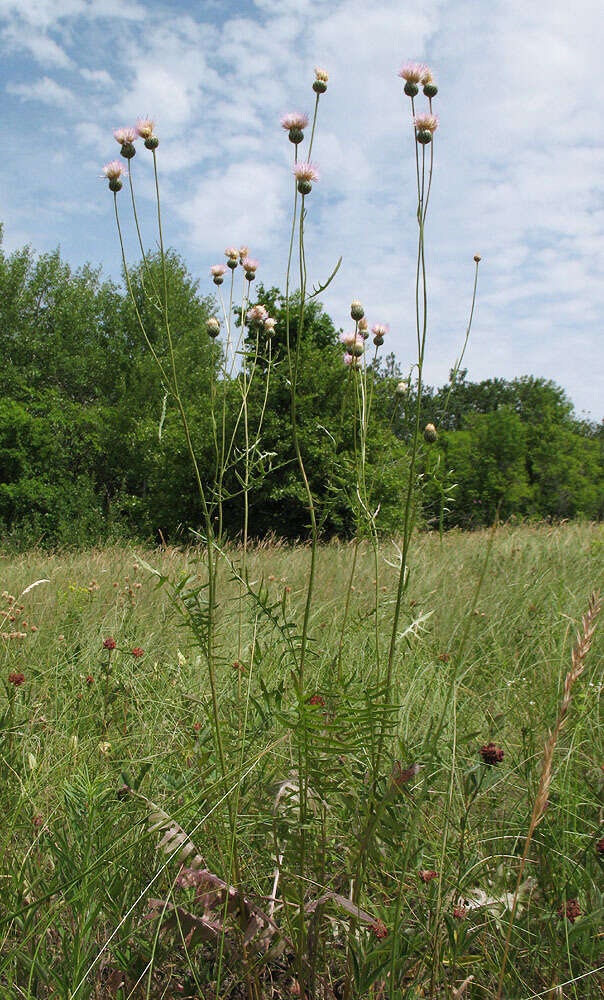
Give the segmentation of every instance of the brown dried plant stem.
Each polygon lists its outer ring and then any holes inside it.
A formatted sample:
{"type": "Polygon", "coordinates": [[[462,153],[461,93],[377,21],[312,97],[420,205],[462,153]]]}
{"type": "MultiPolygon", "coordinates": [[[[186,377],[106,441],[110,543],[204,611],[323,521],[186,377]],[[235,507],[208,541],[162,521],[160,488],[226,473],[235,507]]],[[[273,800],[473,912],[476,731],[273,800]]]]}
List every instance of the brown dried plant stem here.
{"type": "Polygon", "coordinates": [[[517,877],[509,923],[504,946],[504,951],[495,1000],[501,1000],[501,996],[511,937],[517,906],[519,890],[534,831],[542,818],[547,804],[548,794],[552,779],[553,754],[569,712],[574,685],[585,669],[585,661],[593,640],[597,617],[601,610],[601,597],[599,591],[594,591],[590,596],[586,613],[582,616],[582,628],[577,633],[576,641],[571,654],[571,668],[565,677],[564,692],[556,722],[545,743],[540,781],[534,803],[517,877]]]}

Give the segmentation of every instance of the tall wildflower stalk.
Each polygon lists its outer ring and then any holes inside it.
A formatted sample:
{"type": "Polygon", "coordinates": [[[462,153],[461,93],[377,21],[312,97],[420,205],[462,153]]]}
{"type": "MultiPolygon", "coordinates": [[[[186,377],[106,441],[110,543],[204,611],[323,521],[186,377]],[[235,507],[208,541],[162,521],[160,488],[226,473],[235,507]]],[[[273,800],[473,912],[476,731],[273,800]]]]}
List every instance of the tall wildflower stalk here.
{"type": "MultiPolygon", "coordinates": [[[[152,153],[162,280],[161,312],[168,353],[168,366],[163,364],[148,335],[134,294],[127,264],[118,207],[117,194],[122,186],[122,178],[127,172],[118,160],[104,167],[104,172],[114,196],[115,216],[126,283],[139,325],[157,366],[166,390],[176,402],[200,498],[205,532],[207,581],[206,621],[204,631],[204,649],[211,695],[213,726],[219,766],[223,782],[227,783],[228,771],[221,724],[216,673],[215,635],[217,602],[216,597],[216,580],[219,549],[215,549],[215,535],[212,522],[211,500],[206,495],[187,418],[180,391],[170,319],[166,256],[163,233],[157,154],[158,140],[154,133],[154,123],[148,119],[137,122],[136,133],[152,153]]],[[[242,929],[247,925],[247,914],[242,892],[242,883],[236,832],[236,810],[231,797],[228,793],[225,797],[231,834],[231,857],[236,886],[240,895],[239,911],[242,929]]],[[[256,992],[250,973],[244,943],[243,958],[248,997],[254,1000],[256,992]]],[[[134,154],[133,139],[122,146],[122,153],[130,160],[134,154]]],[[[134,195],[132,189],[132,202],[134,207],[134,195]]],[[[230,870],[226,876],[230,881],[230,870]]]]}

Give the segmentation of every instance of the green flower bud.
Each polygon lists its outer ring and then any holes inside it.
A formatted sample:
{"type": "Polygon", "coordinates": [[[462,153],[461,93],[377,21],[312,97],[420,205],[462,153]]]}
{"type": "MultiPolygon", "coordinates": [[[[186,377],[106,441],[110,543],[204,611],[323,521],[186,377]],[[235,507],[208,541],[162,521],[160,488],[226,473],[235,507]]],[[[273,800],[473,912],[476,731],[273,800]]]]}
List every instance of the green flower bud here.
{"type": "Polygon", "coordinates": [[[312,185],[310,181],[303,180],[299,180],[297,184],[297,191],[303,195],[308,195],[312,190],[312,185]]]}
{"type": "Polygon", "coordinates": [[[146,148],[150,150],[154,150],[158,147],[159,143],[159,138],[153,135],[143,141],[146,148]]]}
{"type": "Polygon", "coordinates": [[[318,94],[322,94],[326,92],[327,88],[327,83],[318,79],[313,82],[312,86],[314,91],[318,94]]]}
{"type": "Polygon", "coordinates": [[[119,192],[122,188],[122,181],[117,178],[109,180],[109,189],[114,192],[119,192]]]}
{"type": "Polygon", "coordinates": [[[433,83],[426,83],[423,87],[423,92],[425,96],[431,99],[435,97],[438,92],[438,87],[433,83]]]}
{"type": "Polygon", "coordinates": [[[432,140],[432,132],[427,129],[419,129],[416,134],[417,140],[421,145],[429,144],[432,140]]]}
{"type": "Polygon", "coordinates": [[[209,317],[206,323],[206,329],[209,336],[213,339],[219,335],[220,329],[220,324],[219,320],[215,317],[209,317]]]}
{"type": "Polygon", "coordinates": [[[406,95],[410,97],[414,97],[418,94],[419,90],[417,84],[407,79],[404,86],[404,91],[406,95]]]}
{"type": "Polygon", "coordinates": [[[434,443],[437,439],[438,435],[435,427],[432,423],[428,423],[424,430],[424,438],[427,443],[434,443]]]}
{"type": "Polygon", "coordinates": [[[303,140],[304,136],[302,129],[298,128],[291,128],[288,133],[289,140],[294,144],[299,144],[303,140]]]}
{"type": "Polygon", "coordinates": [[[350,312],[351,318],[356,321],[361,320],[364,316],[364,308],[359,300],[355,300],[351,303],[350,312]]]}
{"type": "Polygon", "coordinates": [[[136,150],[133,143],[128,142],[121,145],[121,154],[124,158],[129,159],[133,158],[136,154],[136,150]]]}

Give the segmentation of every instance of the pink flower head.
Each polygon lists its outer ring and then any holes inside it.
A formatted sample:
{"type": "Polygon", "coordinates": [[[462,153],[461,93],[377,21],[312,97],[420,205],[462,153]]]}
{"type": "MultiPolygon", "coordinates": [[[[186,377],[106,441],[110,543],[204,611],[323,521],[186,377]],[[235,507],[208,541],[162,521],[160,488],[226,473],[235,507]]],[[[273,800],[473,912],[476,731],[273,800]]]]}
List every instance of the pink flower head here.
{"type": "Polygon", "coordinates": [[[353,331],[347,331],[349,332],[344,332],[339,335],[339,339],[342,344],[347,347],[347,348],[356,344],[363,345],[363,338],[357,334],[353,331]]]}
{"type": "Polygon", "coordinates": [[[268,320],[268,312],[264,306],[260,304],[257,304],[249,309],[246,317],[247,325],[250,326],[254,324],[263,324],[267,318],[268,320]]]}
{"type": "Polygon", "coordinates": [[[301,162],[294,165],[293,172],[298,181],[315,182],[319,181],[319,174],[315,164],[309,162],[301,162]]]}
{"type": "Polygon", "coordinates": [[[210,273],[212,277],[220,277],[225,274],[227,269],[225,265],[221,264],[216,264],[211,266],[210,273]]]}
{"type": "Polygon", "coordinates": [[[327,71],[319,67],[315,67],[314,71],[316,79],[321,82],[327,83],[329,79],[329,75],[327,71]]]}
{"type": "Polygon", "coordinates": [[[224,252],[226,257],[230,259],[237,259],[239,255],[239,252],[237,248],[231,246],[226,248],[224,252]]]}
{"type": "Polygon", "coordinates": [[[359,358],[346,353],[343,359],[345,364],[355,369],[360,368],[360,362],[359,358]]]}
{"type": "Polygon", "coordinates": [[[362,356],[365,350],[365,341],[362,334],[353,332],[341,333],[339,338],[343,345],[345,346],[348,356],[354,356],[356,359],[362,356]]]}
{"type": "Polygon", "coordinates": [[[407,82],[415,83],[419,83],[428,69],[424,64],[412,62],[408,62],[400,68],[398,75],[407,82]]]}
{"type": "Polygon", "coordinates": [[[283,129],[287,131],[294,129],[299,130],[303,130],[308,126],[309,120],[306,114],[298,112],[293,112],[281,117],[280,122],[283,129]]]}
{"type": "Polygon", "coordinates": [[[135,142],[138,137],[137,130],[132,127],[119,127],[112,132],[115,139],[120,145],[131,144],[135,142]]]}
{"type": "Polygon", "coordinates": [[[155,125],[154,121],[148,118],[141,118],[137,120],[136,127],[136,134],[145,140],[151,138],[153,135],[155,125]]]}
{"type": "Polygon", "coordinates": [[[102,177],[112,181],[120,180],[122,177],[127,176],[128,171],[120,161],[116,160],[108,163],[102,168],[102,177]]]}
{"type": "Polygon", "coordinates": [[[420,113],[414,117],[414,122],[416,129],[428,131],[432,133],[436,130],[439,124],[439,119],[437,116],[427,113],[420,113]]]}
{"type": "Polygon", "coordinates": [[[245,256],[241,262],[244,269],[247,272],[255,273],[255,272],[259,266],[259,262],[256,260],[245,256]]]}
{"type": "Polygon", "coordinates": [[[371,330],[375,337],[383,337],[387,335],[389,331],[389,326],[386,324],[377,323],[372,326],[371,330]]]}

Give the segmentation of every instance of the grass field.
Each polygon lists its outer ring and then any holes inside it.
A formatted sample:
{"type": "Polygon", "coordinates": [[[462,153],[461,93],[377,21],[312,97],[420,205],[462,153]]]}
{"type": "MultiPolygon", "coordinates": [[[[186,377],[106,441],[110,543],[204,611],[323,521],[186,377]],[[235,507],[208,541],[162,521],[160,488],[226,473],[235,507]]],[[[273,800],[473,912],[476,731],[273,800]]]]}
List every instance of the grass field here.
{"type": "MultiPolygon", "coordinates": [[[[310,631],[312,652],[302,707],[292,671],[289,640],[299,628],[309,551],[272,543],[250,550],[249,580],[267,584],[263,604],[243,600],[225,563],[218,619],[218,695],[230,784],[217,771],[205,660],[177,608],[149,565],[174,580],[189,576],[187,608],[201,615],[190,581],[205,582],[195,550],[141,551],[134,545],[52,555],[36,552],[2,556],[4,693],[0,714],[1,829],[0,998],[243,997],[241,954],[258,996],[296,996],[300,992],[288,942],[305,937],[308,996],[342,996],[345,967],[352,968],[355,996],[495,998],[519,865],[541,772],[544,740],[556,719],[575,637],[591,591],[603,582],[604,527],[587,524],[498,528],[480,591],[475,596],[488,549],[489,533],[420,534],[413,542],[391,701],[384,706],[381,687],[397,571],[397,549],[385,543],[380,559],[376,618],[374,553],[361,545],[337,681],[341,627],[353,546],[335,542],[320,548],[310,631]],[[252,916],[257,905],[279,928],[258,921],[262,946],[237,936],[236,906],[217,879],[229,879],[235,852],[226,801],[235,812],[240,873],[252,916]],[[203,861],[183,873],[173,820],[189,835],[203,861]],[[303,737],[308,811],[301,817],[296,753],[303,737]],[[376,758],[384,760],[381,791],[370,807],[368,774],[376,758]],[[504,752],[501,761],[486,762],[479,749],[492,742],[504,752]],[[301,897],[309,917],[305,929],[297,926],[294,902],[301,897]],[[359,870],[364,875],[357,910],[348,902],[359,870]],[[215,880],[200,882],[194,871],[208,871],[215,880]],[[167,815],[155,821],[149,799],[167,815]]],[[[510,943],[502,997],[597,997],[602,987],[602,740],[599,720],[604,636],[601,627],[575,686],[570,711],[556,747],[547,807],[528,851],[510,943]]]]}

